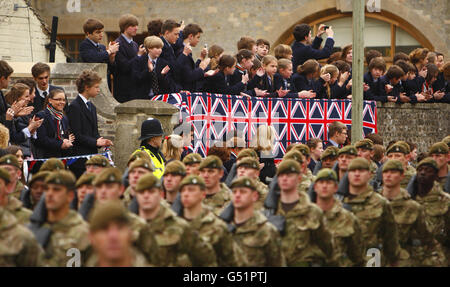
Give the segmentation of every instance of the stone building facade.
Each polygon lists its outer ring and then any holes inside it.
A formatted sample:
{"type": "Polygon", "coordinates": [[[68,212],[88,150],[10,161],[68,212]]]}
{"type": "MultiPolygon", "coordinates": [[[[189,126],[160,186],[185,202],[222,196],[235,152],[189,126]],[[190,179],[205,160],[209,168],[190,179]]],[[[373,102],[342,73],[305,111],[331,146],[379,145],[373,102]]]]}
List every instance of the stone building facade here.
{"type": "MultiPolygon", "coordinates": [[[[280,43],[288,43],[292,41],[291,34],[293,27],[299,23],[306,23],[315,24],[319,22],[325,22],[342,17],[351,15],[351,0],[261,0],[251,1],[229,0],[218,0],[214,1],[206,0],[101,0],[92,1],[76,0],[31,0],[33,7],[38,10],[45,20],[50,23],[52,15],[60,16],[59,31],[61,39],[72,39],[83,38],[82,24],[86,19],[91,17],[101,19],[105,25],[105,31],[111,39],[116,36],[118,31],[118,18],[125,13],[131,13],[137,16],[140,24],[139,33],[145,32],[148,21],[159,18],[168,19],[183,20],[187,23],[195,22],[201,26],[204,32],[199,47],[203,47],[203,43],[218,44],[225,48],[226,52],[233,54],[236,52],[236,44],[240,37],[245,35],[257,38],[265,38],[274,46],[280,43]]],[[[442,52],[448,57],[450,48],[450,5],[448,0],[363,0],[377,9],[366,10],[366,17],[393,25],[393,30],[397,27],[403,30],[423,46],[442,52]]],[[[372,35],[372,37],[385,37],[389,41],[390,35],[372,35]]],[[[339,39],[340,35],[336,33],[335,38],[339,39]]],[[[200,52],[198,47],[194,52],[200,52]]]]}

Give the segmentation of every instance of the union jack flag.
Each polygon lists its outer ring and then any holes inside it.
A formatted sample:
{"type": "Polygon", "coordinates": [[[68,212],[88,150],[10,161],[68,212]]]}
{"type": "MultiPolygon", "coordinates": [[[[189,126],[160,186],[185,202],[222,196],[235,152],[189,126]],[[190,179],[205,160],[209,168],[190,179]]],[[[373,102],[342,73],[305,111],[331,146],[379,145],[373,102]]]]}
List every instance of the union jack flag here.
{"type": "MultiPolygon", "coordinates": [[[[193,151],[206,156],[209,148],[216,140],[223,141],[227,134],[236,130],[244,135],[248,144],[254,136],[259,125],[272,125],[276,131],[273,152],[277,160],[282,158],[288,145],[292,143],[304,143],[311,138],[319,138],[327,141],[327,126],[334,121],[339,121],[351,128],[351,100],[330,100],[322,99],[318,100],[285,98],[260,98],[254,97],[250,98],[239,96],[204,93],[178,93],[172,94],[159,95],[152,98],[153,101],[163,101],[173,105],[180,109],[180,120],[192,124],[194,131],[193,151]]],[[[370,101],[364,101],[363,108],[363,129],[364,135],[377,132],[377,115],[376,102],[370,101]]]]}

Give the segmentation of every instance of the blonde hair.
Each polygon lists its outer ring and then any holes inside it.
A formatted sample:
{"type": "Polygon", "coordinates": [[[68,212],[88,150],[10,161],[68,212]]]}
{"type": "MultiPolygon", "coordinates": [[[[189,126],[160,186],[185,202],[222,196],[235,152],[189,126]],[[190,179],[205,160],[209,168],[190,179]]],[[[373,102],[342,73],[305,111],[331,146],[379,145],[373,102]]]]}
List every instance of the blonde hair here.
{"type": "Polygon", "coordinates": [[[210,63],[210,68],[211,70],[215,70],[218,66],[219,59],[216,59],[216,57],[220,56],[224,51],[224,49],[218,45],[213,45],[209,48],[208,52],[208,56],[211,60],[210,63]]]}
{"type": "Polygon", "coordinates": [[[0,148],[3,149],[7,148],[9,143],[10,136],[9,135],[9,129],[2,124],[0,124],[0,148]]]}
{"type": "Polygon", "coordinates": [[[183,140],[182,136],[173,134],[169,136],[168,136],[164,142],[163,143],[162,148],[162,152],[166,160],[174,159],[175,160],[180,160],[182,151],[179,149],[183,148],[183,140]]]}
{"type": "MultiPolygon", "coordinates": [[[[320,75],[323,75],[329,73],[331,76],[331,78],[339,74],[339,70],[336,66],[332,65],[326,65],[322,67],[320,71],[320,75]]],[[[329,82],[326,82],[325,87],[326,85],[327,96],[329,100],[331,97],[331,90],[329,82]]]]}
{"type": "Polygon", "coordinates": [[[289,65],[292,65],[292,61],[284,58],[278,60],[278,69],[287,69],[289,65]]]}
{"type": "Polygon", "coordinates": [[[149,36],[144,39],[144,46],[148,52],[149,49],[157,48],[161,48],[164,46],[163,42],[160,37],[154,36],[149,36]]]}
{"type": "Polygon", "coordinates": [[[273,126],[264,125],[260,125],[257,130],[255,135],[252,139],[250,146],[252,148],[253,148],[258,151],[272,151],[274,143],[275,137],[275,130],[273,126]]]}

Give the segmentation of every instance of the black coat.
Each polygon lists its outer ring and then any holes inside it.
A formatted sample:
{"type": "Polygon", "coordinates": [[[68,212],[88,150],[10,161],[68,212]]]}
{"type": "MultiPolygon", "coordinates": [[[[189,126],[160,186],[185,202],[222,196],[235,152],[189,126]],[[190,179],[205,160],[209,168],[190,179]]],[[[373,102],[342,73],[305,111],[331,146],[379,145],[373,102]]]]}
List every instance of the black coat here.
{"type": "MultiPolygon", "coordinates": [[[[143,56],[135,59],[132,65],[132,76],[135,83],[136,89],[135,94],[132,99],[149,99],[149,93],[151,89],[152,85],[152,81],[153,73],[149,72],[148,65],[148,55],[143,56]]],[[[155,70],[157,75],[158,83],[159,90],[157,94],[163,94],[170,93],[174,92],[173,85],[174,84],[171,70],[166,75],[162,75],[161,72],[165,66],[169,65],[164,59],[158,58],[156,62],[156,66],[155,70]]]]}
{"type": "Polygon", "coordinates": [[[6,112],[8,108],[3,92],[0,89],[0,123],[4,125],[5,125],[6,121],[6,112]]]}
{"type": "Polygon", "coordinates": [[[182,53],[177,56],[177,64],[179,68],[179,75],[178,75],[182,89],[192,92],[195,92],[199,90],[197,83],[204,79],[204,70],[198,67],[199,61],[195,62],[191,53],[187,56],[182,53]]]}
{"type": "Polygon", "coordinates": [[[101,44],[98,45],[98,49],[89,39],[86,38],[80,43],[79,50],[81,61],[87,63],[109,63],[109,55],[106,50],[105,46],[101,44]]]}
{"type": "Polygon", "coordinates": [[[320,46],[323,39],[319,37],[315,37],[313,41],[312,45],[305,45],[299,41],[295,41],[292,45],[293,57],[292,61],[293,63],[293,71],[297,71],[298,65],[301,65],[306,61],[310,59],[317,59],[315,60],[327,58],[331,55],[334,44],[334,40],[331,38],[327,38],[323,49],[320,49],[320,46]]]}
{"type": "Polygon", "coordinates": [[[134,81],[132,77],[132,64],[139,56],[137,55],[138,49],[138,44],[135,42],[128,43],[126,39],[121,35],[116,40],[119,44],[119,50],[115,57],[114,82],[113,91],[114,97],[118,102],[122,103],[130,100],[134,97],[135,89],[134,81]]]}
{"type": "MultiPolygon", "coordinates": [[[[44,120],[41,126],[37,130],[37,138],[33,141],[35,157],[40,158],[60,157],[71,156],[71,149],[64,150],[60,148],[64,141],[57,138],[57,122],[47,109],[46,109],[39,112],[36,116],[44,120]]],[[[68,118],[64,115],[62,120],[63,134],[63,138],[67,139],[70,133],[69,122],[68,118]]]]}
{"type": "Polygon", "coordinates": [[[219,71],[217,74],[211,77],[207,77],[204,89],[205,92],[222,94],[239,95],[240,95],[240,92],[244,92],[246,87],[242,82],[239,82],[233,85],[230,84],[231,77],[229,76],[227,81],[225,77],[223,71],[219,71]]]}
{"type": "Polygon", "coordinates": [[[86,105],[83,101],[80,96],[77,96],[76,99],[71,102],[68,108],[67,116],[69,120],[69,124],[72,132],[75,136],[75,140],[73,150],[73,155],[77,155],[96,154],[98,150],[96,143],[97,139],[101,137],[100,136],[98,131],[98,127],[96,109],[92,103],[92,111],[89,111],[86,105]]]}

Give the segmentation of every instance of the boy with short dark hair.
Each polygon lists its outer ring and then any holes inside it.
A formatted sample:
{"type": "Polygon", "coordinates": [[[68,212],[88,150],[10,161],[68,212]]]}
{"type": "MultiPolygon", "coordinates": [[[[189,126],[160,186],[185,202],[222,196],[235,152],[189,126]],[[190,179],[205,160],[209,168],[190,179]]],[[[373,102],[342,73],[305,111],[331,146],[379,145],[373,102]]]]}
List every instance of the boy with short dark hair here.
{"type": "MultiPolygon", "coordinates": [[[[379,78],[385,73],[386,67],[386,63],[382,57],[376,57],[371,60],[368,66],[368,72],[364,74],[364,83],[368,85],[369,89],[364,94],[364,100],[373,100],[379,96],[380,92],[380,84],[379,78]]],[[[367,59],[367,54],[366,57],[367,59]]]]}
{"type": "Polygon", "coordinates": [[[182,89],[192,92],[195,92],[199,90],[197,83],[202,80],[207,76],[214,74],[214,71],[206,73],[211,58],[207,58],[208,51],[207,48],[203,48],[200,55],[200,59],[195,62],[192,55],[192,51],[191,47],[196,47],[200,40],[201,35],[203,31],[199,25],[195,24],[188,24],[182,32],[184,48],[182,53],[177,56],[177,63],[179,67],[178,76],[182,89]]]}
{"type": "Polygon", "coordinates": [[[326,29],[326,26],[323,24],[320,25],[316,36],[312,42],[311,35],[311,27],[306,24],[300,24],[295,27],[293,33],[295,41],[292,45],[293,57],[292,61],[293,63],[293,71],[297,71],[297,66],[303,64],[306,60],[311,59],[322,59],[326,58],[330,56],[334,45],[334,41],[333,39],[334,33],[330,26],[326,29]],[[323,49],[320,49],[320,47],[322,40],[321,36],[324,32],[328,35],[323,49]]]}
{"type": "Polygon", "coordinates": [[[138,20],[135,15],[128,14],[120,16],[119,23],[120,31],[121,35],[114,41],[119,44],[119,49],[116,55],[115,60],[114,83],[114,97],[118,102],[123,103],[132,99],[133,99],[135,92],[135,87],[132,76],[132,64],[137,58],[145,54],[145,50],[142,44],[140,47],[132,38],[136,36],[138,27],[138,20]]]}
{"type": "Polygon", "coordinates": [[[35,95],[34,99],[32,100],[32,104],[34,108],[33,113],[34,114],[40,111],[44,108],[44,103],[46,98],[52,90],[57,89],[65,90],[61,87],[55,86],[49,84],[50,72],[50,66],[44,63],[39,62],[32,66],[31,72],[34,80],[36,82],[35,95]]]}
{"type": "MultiPolygon", "coordinates": [[[[177,57],[175,50],[173,46],[176,44],[178,39],[179,39],[181,27],[180,23],[170,19],[168,19],[162,24],[161,33],[162,34],[161,39],[164,45],[160,57],[169,63],[170,68],[175,75],[179,72],[178,62],[176,61],[177,57]]],[[[177,79],[174,80],[178,82],[177,79]]]]}
{"type": "Polygon", "coordinates": [[[268,40],[264,39],[258,39],[256,42],[256,47],[257,45],[255,57],[259,60],[261,61],[263,57],[265,57],[268,53],[270,49],[270,44],[268,40]]]}
{"type": "Polygon", "coordinates": [[[392,65],[388,70],[384,76],[380,78],[380,84],[379,95],[374,100],[385,102],[400,102],[400,94],[405,94],[402,91],[400,83],[401,79],[405,74],[400,67],[396,65],[392,65]]]}
{"type": "Polygon", "coordinates": [[[253,54],[256,54],[257,50],[257,47],[256,42],[253,38],[245,36],[241,37],[237,44],[237,49],[238,51],[244,49],[250,50],[253,54]]]}

